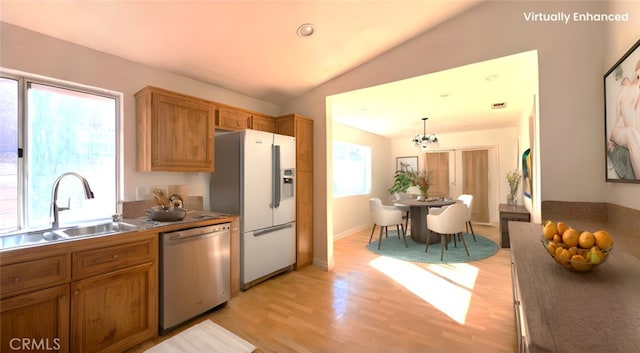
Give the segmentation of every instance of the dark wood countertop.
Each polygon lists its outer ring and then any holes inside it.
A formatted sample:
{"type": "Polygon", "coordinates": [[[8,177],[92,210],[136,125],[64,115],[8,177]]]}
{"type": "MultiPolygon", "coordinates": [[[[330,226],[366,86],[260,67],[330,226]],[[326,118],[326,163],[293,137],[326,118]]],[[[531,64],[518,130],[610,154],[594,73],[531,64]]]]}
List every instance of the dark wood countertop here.
{"type": "Polygon", "coordinates": [[[615,244],[612,252],[607,262],[589,272],[583,273],[570,272],[559,265],[553,260],[541,244],[542,229],[540,224],[517,222],[509,222],[509,232],[511,239],[511,256],[517,276],[524,315],[526,321],[529,344],[529,352],[574,352],[604,353],[615,352],[640,352],[640,260],[615,244]]]}

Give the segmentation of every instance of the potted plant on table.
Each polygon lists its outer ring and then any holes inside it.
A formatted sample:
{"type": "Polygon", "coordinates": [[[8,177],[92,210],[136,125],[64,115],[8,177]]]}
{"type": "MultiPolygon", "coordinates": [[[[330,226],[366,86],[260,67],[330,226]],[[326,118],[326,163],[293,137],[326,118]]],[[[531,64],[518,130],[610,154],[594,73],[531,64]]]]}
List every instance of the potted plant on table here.
{"type": "Polygon", "coordinates": [[[387,190],[391,193],[406,193],[408,188],[412,186],[417,186],[420,190],[421,196],[425,201],[428,197],[428,190],[431,185],[432,172],[421,171],[399,170],[394,174],[394,184],[387,190]]]}
{"type": "Polygon", "coordinates": [[[521,178],[521,176],[518,170],[513,171],[507,172],[506,176],[506,180],[509,184],[510,192],[507,198],[507,203],[510,205],[517,205],[517,192],[521,178]]]}
{"type": "Polygon", "coordinates": [[[415,172],[413,176],[412,184],[418,187],[420,191],[423,200],[428,200],[428,190],[431,185],[432,173],[425,171],[415,172]]]}
{"type": "Polygon", "coordinates": [[[392,194],[397,193],[406,193],[408,188],[412,185],[413,176],[413,172],[406,170],[400,170],[395,172],[393,185],[387,190],[392,194]]]}

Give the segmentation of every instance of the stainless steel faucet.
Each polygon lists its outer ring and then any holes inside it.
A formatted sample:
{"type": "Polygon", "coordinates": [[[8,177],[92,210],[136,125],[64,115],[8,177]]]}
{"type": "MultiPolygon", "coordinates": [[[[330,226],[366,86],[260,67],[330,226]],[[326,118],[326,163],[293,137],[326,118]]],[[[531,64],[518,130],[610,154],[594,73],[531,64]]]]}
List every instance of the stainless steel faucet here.
{"type": "Polygon", "coordinates": [[[78,173],[70,172],[66,172],[58,177],[55,181],[52,188],[52,197],[51,212],[53,216],[52,229],[56,229],[59,228],[59,211],[70,210],[70,200],[66,207],[60,207],[57,205],[58,191],[59,185],[62,179],[68,176],[74,176],[78,178],[82,183],[85,195],[85,199],[93,199],[94,195],[91,189],[87,180],[78,173]]]}

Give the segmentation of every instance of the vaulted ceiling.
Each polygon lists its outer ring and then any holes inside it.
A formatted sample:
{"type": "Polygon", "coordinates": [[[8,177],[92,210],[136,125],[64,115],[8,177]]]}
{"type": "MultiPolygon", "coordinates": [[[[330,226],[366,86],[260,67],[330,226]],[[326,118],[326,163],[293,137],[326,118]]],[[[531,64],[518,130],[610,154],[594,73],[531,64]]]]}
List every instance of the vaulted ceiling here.
{"type": "MultiPolygon", "coordinates": [[[[365,0],[340,1],[304,0],[219,1],[87,0],[48,1],[1,0],[0,5],[0,20],[57,38],[224,88],[277,105],[281,105],[458,15],[478,5],[482,0],[377,1],[365,0]],[[295,30],[304,23],[313,23],[316,32],[310,37],[300,37],[295,30]]],[[[489,92],[506,87],[523,76],[517,71],[522,61],[512,64],[504,59],[496,64],[486,63],[459,71],[454,70],[389,84],[364,92],[355,92],[335,97],[333,119],[367,130],[367,126],[382,126],[369,131],[391,137],[422,130],[421,116],[431,116],[430,125],[436,130],[439,113],[442,117],[451,106],[469,110],[464,112],[458,110],[456,117],[476,117],[492,103],[510,99],[507,108],[517,109],[519,103],[507,96],[489,92]],[[388,123],[376,122],[393,117],[396,127],[404,126],[404,130],[389,127],[388,123]],[[473,95],[478,102],[472,104],[468,95],[473,95]],[[493,82],[487,81],[489,76],[498,77],[493,82]],[[397,119],[407,119],[403,124],[397,119]]],[[[486,117],[484,122],[469,120],[455,122],[449,118],[447,129],[504,125],[508,109],[486,117]]]]}

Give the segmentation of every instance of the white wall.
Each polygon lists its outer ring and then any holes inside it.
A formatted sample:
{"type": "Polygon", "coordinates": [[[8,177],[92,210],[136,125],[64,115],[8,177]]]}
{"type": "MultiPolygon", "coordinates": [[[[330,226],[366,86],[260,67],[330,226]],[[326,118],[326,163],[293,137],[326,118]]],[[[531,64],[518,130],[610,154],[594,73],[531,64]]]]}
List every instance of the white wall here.
{"type": "MultiPolygon", "coordinates": [[[[531,149],[531,153],[535,154],[537,149],[535,142],[535,137],[538,133],[536,129],[539,124],[536,113],[537,103],[536,95],[531,96],[530,104],[525,106],[525,108],[522,112],[519,124],[519,145],[520,157],[518,169],[523,177],[520,184],[520,190],[519,194],[523,195],[524,182],[528,182],[524,179],[522,161],[522,155],[527,149],[531,149]]],[[[534,185],[531,193],[532,197],[530,198],[522,196],[522,200],[517,201],[526,207],[533,216],[533,220],[539,222],[540,214],[535,214],[540,212],[539,187],[539,177],[532,182],[534,185]]],[[[532,171],[540,170],[532,164],[532,171]]]]}
{"type": "Polygon", "coordinates": [[[136,172],[135,129],[135,107],[134,94],[147,85],[151,85],[223,103],[245,108],[270,115],[280,115],[278,106],[234,93],[227,90],[153,68],[47,36],[5,23],[0,23],[0,66],[5,68],[106,89],[123,93],[124,147],[124,171],[123,200],[136,200],[136,187],[158,185],[187,185],[190,195],[204,196],[205,209],[209,202],[209,175],[205,173],[187,173],[165,172],[142,173],[136,172]]]}
{"type": "MultiPolygon", "coordinates": [[[[622,23],[608,27],[606,38],[604,51],[605,59],[601,70],[603,76],[640,38],[640,2],[611,2],[610,7],[612,12],[624,12],[633,10],[633,20],[628,23],[622,23]]],[[[606,196],[604,201],[638,209],[640,209],[640,185],[636,184],[612,183],[605,183],[605,170],[603,166],[601,169],[601,183],[600,187],[604,190],[606,196]]],[[[598,131],[595,131],[596,136],[604,136],[604,124],[600,124],[598,131]]],[[[603,151],[600,159],[604,161],[605,156],[603,151]]],[[[603,106],[601,111],[605,111],[603,106]]],[[[600,94],[604,95],[603,90],[600,94]]]]}
{"type": "MultiPolygon", "coordinates": [[[[437,144],[429,146],[429,151],[451,151],[450,165],[451,167],[450,180],[453,184],[450,190],[450,197],[455,198],[463,193],[462,186],[462,160],[461,156],[463,150],[487,149],[489,153],[489,208],[490,222],[497,223],[499,219],[498,204],[506,202],[506,196],[509,192],[508,184],[503,180],[507,172],[515,169],[517,165],[519,127],[508,127],[506,128],[470,131],[466,132],[437,134],[439,140],[437,144]]],[[[419,169],[423,168],[423,157],[413,145],[409,137],[405,138],[392,139],[391,148],[392,157],[390,163],[390,168],[395,168],[395,157],[402,156],[419,156],[419,169]]],[[[388,183],[393,182],[390,177],[388,183]]]]}
{"type": "Polygon", "coordinates": [[[387,183],[389,175],[393,176],[395,166],[390,170],[387,161],[391,159],[390,140],[381,136],[369,133],[339,124],[333,124],[333,135],[334,141],[339,141],[357,144],[371,147],[372,169],[372,186],[370,194],[335,198],[333,198],[333,217],[334,221],[332,235],[336,238],[358,231],[371,226],[371,216],[368,203],[369,198],[374,197],[378,197],[385,202],[390,198],[387,189],[392,185],[387,183]]]}
{"type": "Polygon", "coordinates": [[[284,110],[297,112],[316,119],[314,137],[317,142],[315,147],[316,197],[315,220],[326,219],[327,223],[315,222],[315,261],[331,268],[333,262],[332,229],[333,200],[327,196],[327,186],[331,184],[330,148],[326,143],[331,140],[331,117],[326,108],[325,97],[335,94],[385,83],[530,50],[537,50],[540,82],[537,112],[540,120],[539,133],[539,154],[534,161],[540,167],[540,200],[589,201],[614,201],[624,206],[640,209],[640,189],[634,185],[604,185],[603,95],[602,77],[607,67],[628,48],[639,35],[640,3],[606,1],[578,2],[569,1],[557,2],[519,2],[488,1],[405,43],[359,67],[324,84],[284,106],[284,110]],[[563,11],[568,13],[589,11],[593,13],[629,11],[630,23],[576,22],[565,23],[527,22],[523,14],[530,12],[556,13],[563,11]],[[616,55],[605,54],[612,42],[620,43],[616,55]],[[571,176],[579,169],[580,177],[571,176]]]}

